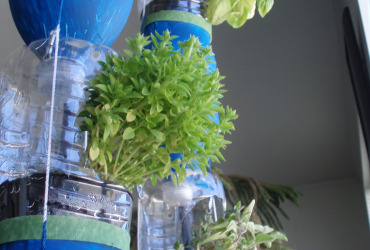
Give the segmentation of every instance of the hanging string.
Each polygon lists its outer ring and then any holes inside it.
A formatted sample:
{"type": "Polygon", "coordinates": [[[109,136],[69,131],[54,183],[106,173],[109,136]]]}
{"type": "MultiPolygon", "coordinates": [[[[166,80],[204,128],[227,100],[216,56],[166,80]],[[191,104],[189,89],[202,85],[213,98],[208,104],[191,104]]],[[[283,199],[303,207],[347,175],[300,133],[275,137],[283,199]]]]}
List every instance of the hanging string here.
{"type": "Polygon", "coordinates": [[[63,0],[60,0],[59,12],[58,21],[57,25],[56,30],[53,31],[51,36],[56,36],[55,43],[54,60],[54,64],[52,84],[51,100],[50,107],[49,127],[48,136],[48,142],[47,159],[46,164],[45,187],[44,200],[43,213],[43,227],[42,231],[41,250],[46,250],[47,225],[48,201],[48,197],[50,173],[50,166],[52,135],[53,125],[54,105],[55,99],[56,79],[58,59],[59,43],[60,24],[61,20],[62,8],[63,4],[63,0]]]}

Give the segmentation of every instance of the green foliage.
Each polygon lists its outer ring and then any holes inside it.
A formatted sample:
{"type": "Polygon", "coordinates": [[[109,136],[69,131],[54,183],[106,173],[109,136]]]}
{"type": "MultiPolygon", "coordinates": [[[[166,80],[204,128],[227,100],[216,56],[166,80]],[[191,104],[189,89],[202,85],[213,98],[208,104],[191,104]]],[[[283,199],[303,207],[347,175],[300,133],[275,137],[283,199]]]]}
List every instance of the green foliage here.
{"type": "Polygon", "coordinates": [[[241,201],[242,205],[248,205],[252,200],[256,200],[256,211],[260,218],[263,224],[267,224],[279,230],[283,229],[281,222],[278,216],[279,213],[288,220],[288,216],[280,206],[284,202],[287,200],[300,207],[298,199],[302,194],[294,188],[290,186],[260,182],[252,178],[238,175],[226,175],[220,170],[215,167],[212,167],[213,173],[217,175],[223,183],[227,200],[231,205],[235,205],[237,201],[241,201]]]}
{"type": "MultiPolygon", "coordinates": [[[[255,201],[253,200],[245,209],[240,202],[237,203],[233,210],[225,211],[225,218],[219,218],[215,224],[209,215],[205,220],[203,220],[200,227],[192,237],[191,244],[196,250],[214,250],[218,249],[229,250],[256,249],[260,246],[265,246],[269,248],[275,240],[279,240],[288,241],[285,235],[268,226],[264,226],[256,224],[250,220],[255,201]]],[[[185,250],[184,246],[177,242],[175,245],[175,250],[185,250]]]]}
{"type": "Polygon", "coordinates": [[[253,18],[257,4],[258,10],[262,18],[271,10],[274,3],[274,0],[207,0],[207,9],[206,13],[208,20],[211,24],[216,25],[220,24],[227,20],[228,23],[234,28],[238,28],[242,26],[249,19],[253,18]]]}
{"type": "Polygon", "coordinates": [[[101,73],[96,78],[90,80],[91,86],[87,88],[90,97],[79,116],[86,117],[80,130],[89,132],[89,142],[88,149],[89,167],[103,172],[108,175],[112,176],[129,189],[136,185],[142,184],[148,178],[152,178],[156,175],[162,178],[169,175],[171,168],[175,168],[180,180],[186,175],[185,165],[191,166],[195,161],[205,174],[209,158],[213,161],[219,162],[218,158],[224,159],[219,151],[231,142],[224,139],[224,134],[234,130],[234,124],[229,121],[237,118],[236,112],[228,107],[224,109],[219,101],[226,90],[221,89],[224,85],[219,82],[225,77],[220,76],[218,69],[212,74],[207,66],[210,62],[208,56],[212,55],[212,47],[202,47],[198,39],[193,37],[186,41],[179,43],[180,49],[175,51],[172,46],[170,33],[166,31],[162,36],[157,33],[151,36],[152,50],[144,48],[150,44],[149,38],[138,34],[136,39],[128,39],[127,42],[132,51],[125,50],[127,57],[111,55],[106,57],[106,63],[100,62],[102,69],[101,73]],[[184,159],[171,162],[169,153],[182,153],[184,159]],[[220,115],[220,123],[216,124],[210,120],[217,111],[220,115]]]}

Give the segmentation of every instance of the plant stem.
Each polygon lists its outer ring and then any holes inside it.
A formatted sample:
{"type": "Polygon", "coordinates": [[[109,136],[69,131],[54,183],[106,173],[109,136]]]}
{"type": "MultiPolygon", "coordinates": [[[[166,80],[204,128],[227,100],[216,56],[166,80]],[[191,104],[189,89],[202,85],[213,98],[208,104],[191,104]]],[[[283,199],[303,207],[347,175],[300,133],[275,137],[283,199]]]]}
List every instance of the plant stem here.
{"type": "MultiPolygon", "coordinates": [[[[128,168],[120,172],[118,175],[121,175],[130,170],[134,168],[140,164],[141,164],[147,161],[148,160],[152,159],[152,157],[148,158],[144,159],[139,162],[136,163],[132,165],[128,168]]],[[[145,156],[143,157],[145,158],[145,156]]]]}
{"type": "Polygon", "coordinates": [[[114,176],[118,176],[117,175],[119,172],[132,158],[144,145],[151,142],[152,141],[154,141],[152,136],[150,137],[148,137],[147,140],[146,140],[133,150],[130,155],[126,158],[114,172],[114,176]]]}
{"type": "Polygon", "coordinates": [[[150,175],[150,174],[158,172],[165,169],[165,167],[161,167],[163,168],[156,169],[149,171],[145,172],[145,174],[138,177],[133,178],[131,181],[131,182],[141,178],[146,175],[150,175]]]}
{"type": "Polygon", "coordinates": [[[116,156],[115,163],[113,167],[113,172],[117,171],[116,170],[117,165],[118,163],[118,159],[121,157],[119,157],[122,150],[123,144],[124,144],[124,140],[122,138],[122,141],[119,147],[119,149],[116,156]]]}

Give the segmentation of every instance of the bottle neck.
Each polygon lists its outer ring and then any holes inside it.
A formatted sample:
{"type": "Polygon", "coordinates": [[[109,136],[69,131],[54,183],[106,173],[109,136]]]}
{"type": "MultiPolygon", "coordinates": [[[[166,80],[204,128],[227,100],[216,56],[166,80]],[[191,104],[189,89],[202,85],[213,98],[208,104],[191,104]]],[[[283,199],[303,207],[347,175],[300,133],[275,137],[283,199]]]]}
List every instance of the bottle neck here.
{"type": "Polygon", "coordinates": [[[200,16],[206,19],[206,5],[203,0],[153,0],[148,3],[144,8],[146,9],[140,13],[140,18],[142,22],[143,18],[143,15],[148,16],[152,14],[160,11],[169,10],[175,10],[187,12],[200,16]]]}

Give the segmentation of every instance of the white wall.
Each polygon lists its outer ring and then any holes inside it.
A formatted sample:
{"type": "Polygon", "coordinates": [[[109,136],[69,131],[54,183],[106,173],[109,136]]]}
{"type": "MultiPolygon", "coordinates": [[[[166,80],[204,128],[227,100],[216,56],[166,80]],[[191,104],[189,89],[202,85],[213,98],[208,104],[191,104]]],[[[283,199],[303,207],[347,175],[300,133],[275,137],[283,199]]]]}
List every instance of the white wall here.
{"type": "Polygon", "coordinates": [[[326,182],[318,184],[300,186],[296,187],[305,195],[301,200],[302,208],[298,209],[292,205],[286,203],[283,207],[289,216],[291,221],[283,220],[283,225],[287,234],[289,241],[286,245],[296,250],[353,250],[358,249],[365,250],[370,249],[370,235],[363,190],[361,182],[356,179],[348,179],[332,182],[326,182]]]}

